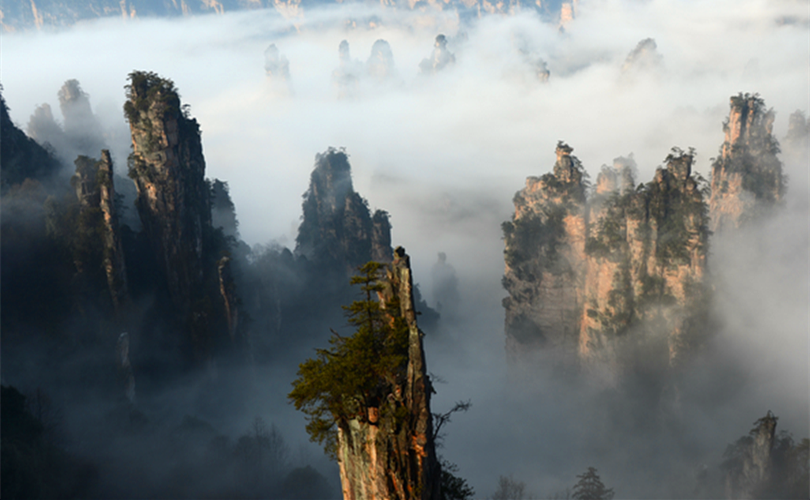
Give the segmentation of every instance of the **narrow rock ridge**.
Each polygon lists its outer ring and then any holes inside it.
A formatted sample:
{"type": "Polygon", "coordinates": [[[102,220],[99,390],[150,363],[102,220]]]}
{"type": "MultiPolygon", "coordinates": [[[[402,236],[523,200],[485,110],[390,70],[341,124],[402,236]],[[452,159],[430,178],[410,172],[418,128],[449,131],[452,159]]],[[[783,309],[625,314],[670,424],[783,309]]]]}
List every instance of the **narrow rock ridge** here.
{"type": "MultiPolygon", "coordinates": [[[[102,149],[100,161],[81,156],[76,160],[76,172],[72,181],[79,202],[79,206],[85,220],[89,220],[100,214],[100,225],[99,230],[102,241],[102,265],[104,270],[111,299],[115,313],[119,315],[128,295],[125,263],[118,217],[115,208],[115,190],[113,182],[113,166],[109,151],[102,149]]],[[[85,263],[77,262],[77,267],[80,273],[85,263]]]]}
{"type": "Polygon", "coordinates": [[[666,159],[667,167],[657,169],[653,182],[634,188],[635,163],[631,157],[615,159],[613,167],[603,167],[593,195],[586,201],[582,167],[567,144],[559,143],[553,173],[527,179],[526,188],[516,194],[514,219],[504,224],[506,269],[503,283],[510,296],[505,299],[507,350],[510,362],[519,362],[527,353],[552,350],[560,364],[581,363],[584,367],[601,369],[610,377],[621,373],[621,346],[629,340],[651,343],[664,364],[676,365],[682,356],[700,343],[707,293],[705,284],[708,231],[707,207],[697,181],[691,176],[692,153],[675,149],[666,159]]]}
{"type": "Polygon", "coordinates": [[[775,114],[772,109],[766,109],[764,100],[756,94],[741,94],[730,98],[730,114],[724,125],[725,139],[720,151],[720,155],[712,165],[711,197],[709,203],[711,218],[711,230],[717,232],[737,228],[764,215],[782,199],[785,191],[785,180],[783,176],[781,162],[777,156],[780,150],[778,141],[771,135],[775,114]]]}
{"type": "Polygon", "coordinates": [[[385,279],[380,281],[385,286],[379,294],[381,303],[398,304],[398,310],[386,311],[393,321],[401,317],[407,325],[409,338],[407,367],[405,378],[392,384],[384,403],[389,408],[366,408],[366,418],[340,422],[338,426],[338,460],[344,500],[420,499],[439,499],[441,470],[436,456],[429,397],[433,391],[427,373],[421,332],[417,324],[413,295],[413,284],[409,257],[401,246],[395,250],[393,262],[386,267],[385,279]]]}
{"type": "Polygon", "coordinates": [[[125,263],[118,215],[115,210],[115,190],[113,182],[113,166],[109,150],[101,150],[101,160],[98,164],[99,194],[99,204],[104,222],[103,238],[104,242],[104,267],[110,293],[116,314],[120,314],[122,307],[127,300],[128,292],[125,263]]]}

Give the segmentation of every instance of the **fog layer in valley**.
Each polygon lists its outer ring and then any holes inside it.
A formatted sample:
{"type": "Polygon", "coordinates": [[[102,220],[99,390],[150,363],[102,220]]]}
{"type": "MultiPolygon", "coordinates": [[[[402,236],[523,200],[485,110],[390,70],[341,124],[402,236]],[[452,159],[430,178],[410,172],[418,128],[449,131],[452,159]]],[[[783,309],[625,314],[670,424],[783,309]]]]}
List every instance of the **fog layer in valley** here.
{"type": "MultiPolygon", "coordinates": [[[[454,416],[440,453],[455,464],[482,498],[494,492],[499,476],[512,474],[539,496],[570,488],[587,466],[594,466],[619,497],[688,497],[702,466],[717,466],[726,445],[749,431],[752,422],[770,410],[780,417],[779,426],[800,438],[808,436],[808,244],[808,166],[798,161],[784,163],[789,179],[785,205],[777,215],[738,234],[713,238],[709,266],[715,283],[714,308],[720,319],[717,333],[692,366],[673,413],[663,416],[644,386],[609,391],[592,381],[563,382],[552,378],[541,356],[531,369],[509,370],[504,356],[501,223],[511,216],[512,197],[527,177],[550,171],[558,139],[568,142],[594,180],[601,166],[632,152],[639,168],[637,182],[648,182],[673,145],[697,150],[695,169],[707,177],[711,158],[718,155],[730,95],[757,91],[777,113],[773,135],[782,140],[792,111],[810,111],[810,19],[804,2],[723,1],[697,2],[582,1],[564,32],[530,13],[487,17],[463,23],[451,13],[381,11],[357,5],[308,11],[292,24],[271,9],[182,19],[103,20],[81,23],[69,29],[3,35],[2,85],[13,121],[25,131],[36,108],[47,103],[67,132],[69,120],[59,115],[58,90],[66,80],[77,79],[87,94],[119,173],[125,177],[130,141],[122,110],[128,73],[148,69],[173,80],[201,127],[207,177],[228,181],[243,240],[249,244],[293,246],[315,154],[330,146],[345,147],[352,163],[354,188],[375,207],[390,212],[394,244],[407,248],[423,295],[432,307],[443,301],[443,316],[435,332],[426,331],[427,368],[439,378],[432,411],[446,411],[457,400],[473,400],[471,411],[454,416]],[[443,251],[457,278],[457,301],[432,279],[448,279],[448,268],[433,269],[443,251]],[[349,50],[342,61],[339,48],[345,39],[349,50]],[[436,47],[438,34],[446,35],[446,45],[436,47]]],[[[296,367],[316,345],[296,345],[295,356],[228,376],[253,380],[235,409],[211,411],[208,418],[223,432],[242,433],[257,415],[277,425],[294,451],[338,479],[303,433],[304,420],[285,402],[296,367]]],[[[185,386],[164,391],[165,402],[194,398],[185,386]]],[[[4,383],[23,383],[4,371],[4,383]]]]}

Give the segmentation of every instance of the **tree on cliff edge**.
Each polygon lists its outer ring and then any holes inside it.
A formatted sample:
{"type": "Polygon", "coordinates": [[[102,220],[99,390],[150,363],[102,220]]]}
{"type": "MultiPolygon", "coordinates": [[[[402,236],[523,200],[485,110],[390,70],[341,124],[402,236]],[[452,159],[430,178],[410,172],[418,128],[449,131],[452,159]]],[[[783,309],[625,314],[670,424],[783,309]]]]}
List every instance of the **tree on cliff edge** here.
{"type": "Polygon", "coordinates": [[[391,264],[370,262],[360,268],[360,272],[350,283],[361,286],[361,299],[344,308],[355,333],[347,338],[334,332],[329,349],[316,350],[317,356],[301,364],[289,400],[308,417],[307,429],[312,440],[323,444],[327,453],[338,461],[344,497],[362,500],[385,498],[406,500],[463,500],[472,496],[472,489],[452,474],[454,467],[443,468],[436,454],[433,415],[430,406],[430,398],[433,391],[426,367],[421,331],[417,323],[415,292],[409,258],[402,247],[396,247],[391,264]]]}
{"type": "MultiPolygon", "coordinates": [[[[315,358],[306,361],[299,366],[299,378],[293,382],[293,388],[288,397],[295,407],[307,415],[307,430],[312,440],[322,444],[329,455],[334,457],[336,446],[336,425],[340,420],[367,419],[362,413],[366,408],[380,407],[389,387],[395,384],[398,378],[403,377],[408,355],[408,329],[402,317],[389,317],[374,296],[384,288],[378,281],[382,263],[370,262],[360,268],[360,274],[351,279],[352,284],[361,286],[363,300],[356,301],[345,307],[349,318],[348,323],[358,329],[352,336],[344,337],[333,331],[329,349],[317,349],[315,358]]],[[[386,311],[396,311],[399,307],[394,304],[386,304],[386,311]]]]}

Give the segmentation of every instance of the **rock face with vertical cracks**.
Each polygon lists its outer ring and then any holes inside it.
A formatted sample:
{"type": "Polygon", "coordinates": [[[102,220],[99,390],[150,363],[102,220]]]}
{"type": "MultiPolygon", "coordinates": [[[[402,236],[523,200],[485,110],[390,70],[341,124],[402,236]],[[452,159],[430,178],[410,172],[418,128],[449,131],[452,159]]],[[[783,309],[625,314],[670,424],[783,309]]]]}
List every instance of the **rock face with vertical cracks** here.
{"type": "Polygon", "coordinates": [[[512,220],[503,224],[506,245],[505,254],[506,268],[503,283],[509,295],[503,302],[506,312],[507,353],[512,360],[528,349],[551,348],[567,353],[574,353],[578,342],[578,317],[581,310],[579,295],[583,273],[586,230],[585,221],[586,214],[584,172],[578,158],[571,156],[572,148],[561,142],[556,149],[557,159],[552,172],[539,177],[527,177],[526,187],[514,196],[515,214],[512,220]]]}
{"type": "Polygon", "coordinates": [[[653,182],[634,188],[635,162],[630,158],[617,158],[613,167],[602,167],[594,194],[586,201],[582,167],[569,146],[560,142],[553,173],[527,179],[527,187],[515,195],[515,214],[512,221],[504,223],[506,271],[503,282],[510,296],[505,299],[507,350],[513,362],[526,352],[550,349],[563,363],[578,360],[587,367],[604,368],[609,375],[621,372],[621,346],[629,342],[652,346],[650,353],[659,357],[662,365],[673,365],[701,339],[706,299],[705,281],[708,232],[707,206],[697,182],[691,175],[692,154],[676,149],[666,158],[667,166],[657,170],[653,182]]]}
{"type": "Polygon", "coordinates": [[[73,182],[81,211],[84,218],[99,216],[99,230],[102,241],[102,263],[114,311],[119,314],[128,294],[125,263],[118,217],[115,208],[115,190],[113,182],[113,164],[108,150],[102,150],[100,162],[80,155],[76,162],[77,167],[73,182]]]}
{"type": "Polygon", "coordinates": [[[427,373],[421,333],[417,325],[413,294],[413,284],[409,259],[403,248],[397,247],[393,261],[387,268],[380,299],[382,304],[398,304],[398,310],[386,311],[391,318],[403,318],[407,324],[409,338],[407,367],[404,380],[399,380],[391,386],[384,404],[391,406],[391,411],[383,411],[379,408],[366,408],[367,418],[350,420],[339,423],[337,450],[344,500],[416,499],[439,499],[441,470],[436,457],[430,407],[430,396],[432,389],[427,373]]]}
{"type": "Polygon", "coordinates": [[[127,101],[124,108],[131,128],[133,152],[130,157],[129,174],[136,184],[138,194],[136,205],[146,235],[165,274],[169,296],[184,325],[195,361],[209,360],[212,337],[211,299],[206,295],[205,271],[214,274],[213,263],[208,270],[205,263],[210,260],[212,224],[209,189],[204,177],[205,169],[199,126],[195,120],[186,116],[181,108],[179,96],[172,82],[153,73],[135,72],[130,75],[131,83],[127,87],[127,101]]]}
{"type": "Polygon", "coordinates": [[[706,204],[697,182],[691,175],[692,153],[675,149],[666,159],[666,167],[657,169],[653,181],[633,189],[633,160],[621,159],[614,162],[614,169],[602,169],[597,182],[597,193],[591,203],[587,225],[585,276],[583,287],[578,350],[580,359],[591,365],[601,365],[615,373],[617,357],[614,351],[622,342],[639,342],[649,347],[646,354],[658,357],[663,365],[675,365],[701,343],[708,296],[705,283],[709,231],[706,204]]]}
{"type": "Polygon", "coordinates": [[[730,98],[730,114],[724,125],[725,139],[720,151],[720,155],[712,165],[711,198],[709,202],[711,217],[711,230],[718,232],[739,227],[748,221],[762,216],[781,200],[785,191],[785,181],[782,171],[782,165],[777,155],[780,151],[778,141],[771,135],[775,115],[773,111],[766,109],[764,100],[756,94],[740,94],[730,98]]]}
{"type": "Polygon", "coordinates": [[[371,260],[390,263],[392,254],[391,247],[390,225],[387,212],[378,210],[371,215],[366,201],[353,189],[350,165],[345,151],[330,148],[325,153],[316,155],[316,165],[311,175],[310,187],[304,196],[303,218],[296,241],[296,254],[302,255],[319,267],[340,272],[339,282],[345,282],[347,277],[352,275],[357,267],[371,260]]]}

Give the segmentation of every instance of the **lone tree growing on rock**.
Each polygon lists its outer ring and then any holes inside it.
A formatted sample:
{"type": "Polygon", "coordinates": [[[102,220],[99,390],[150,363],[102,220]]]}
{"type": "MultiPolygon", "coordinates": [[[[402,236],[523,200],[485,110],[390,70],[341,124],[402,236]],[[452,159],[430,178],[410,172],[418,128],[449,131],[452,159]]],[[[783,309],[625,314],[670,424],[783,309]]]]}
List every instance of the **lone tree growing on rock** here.
{"type": "Polygon", "coordinates": [[[613,489],[605,487],[601,480],[594,467],[588,467],[587,471],[582,475],[578,475],[579,481],[574,487],[574,491],[572,497],[575,500],[612,500],[614,495],[613,489]]]}
{"type": "MultiPolygon", "coordinates": [[[[360,274],[351,278],[351,284],[360,284],[364,300],[356,301],[345,307],[349,318],[348,323],[357,328],[356,333],[348,337],[344,337],[333,331],[330,349],[316,349],[317,356],[302,363],[299,368],[299,378],[295,380],[289,398],[296,408],[306,414],[308,419],[307,430],[312,440],[324,445],[326,453],[333,457],[336,450],[337,425],[342,421],[354,419],[367,420],[369,416],[363,414],[365,409],[382,407],[387,386],[394,383],[398,377],[403,377],[408,351],[408,330],[401,316],[389,321],[380,304],[374,296],[384,288],[378,281],[382,263],[370,262],[359,268],[360,274]]],[[[385,304],[389,309],[393,304],[385,304]]]]}
{"type": "Polygon", "coordinates": [[[338,461],[344,498],[354,500],[388,499],[437,500],[442,497],[442,479],[452,478],[452,474],[443,474],[436,455],[430,400],[432,389],[426,369],[421,332],[417,326],[413,284],[409,260],[403,248],[397,247],[391,265],[370,262],[360,268],[360,274],[352,279],[352,283],[361,285],[362,299],[345,308],[351,325],[357,329],[353,335],[344,337],[334,332],[329,349],[318,349],[316,357],[301,364],[289,400],[308,417],[307,429],[312,440],[324,444],[327,452],[338,461]]]}

